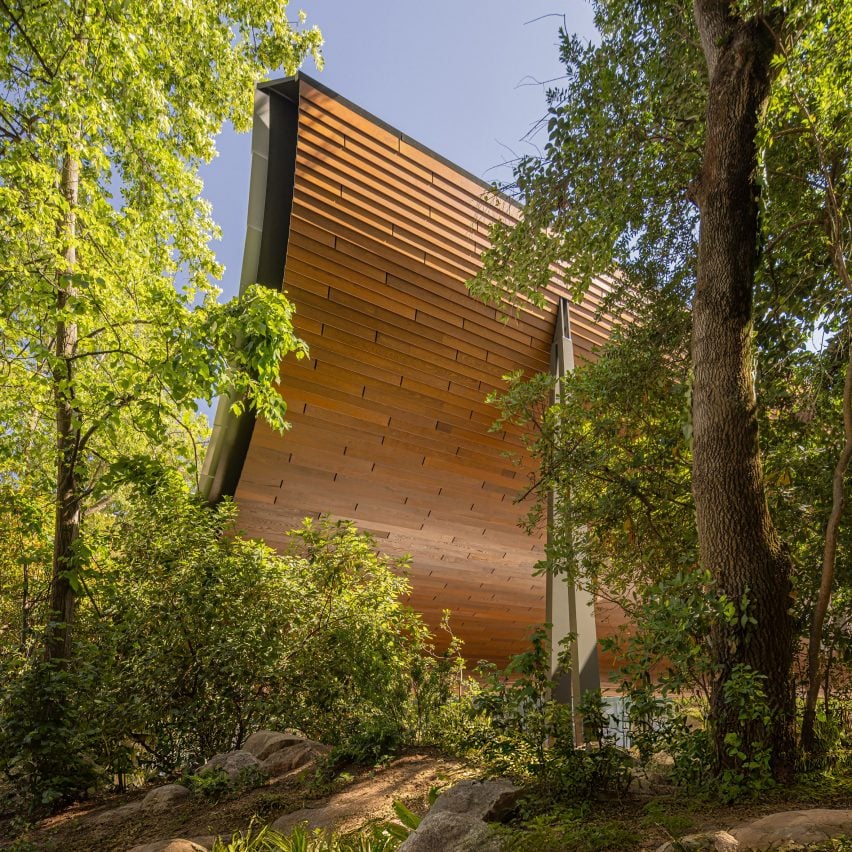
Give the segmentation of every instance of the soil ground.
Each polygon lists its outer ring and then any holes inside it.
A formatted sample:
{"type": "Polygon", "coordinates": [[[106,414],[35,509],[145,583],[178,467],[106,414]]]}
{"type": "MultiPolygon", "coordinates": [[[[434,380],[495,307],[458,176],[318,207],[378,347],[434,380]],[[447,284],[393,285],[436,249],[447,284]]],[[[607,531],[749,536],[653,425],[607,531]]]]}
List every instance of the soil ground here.
{"type": "MultiPolygon", "coordinates": [[[[229,837],[255,819],[260,825],[272,822],[287,814],[293,814],[293,823],[306,819],[314,826],[331,826],[348,832],[374,820],[393,819],[392,802],[398,799],[417,814],[426,812],[431,788],[449,785],[475,773],[459,761],[432,753],[411,753],[382,768],[369,770],[352,768],[331,787],[321,788],[308,777],[289,776],[214,802],[195,795],[164,813],[142,818],[137,812],[119,822],[105,822],[102,814],[142,798],[146,790],[81,803],[39,823],[21,835],[19,822],[0,823],[0,848],[18,837],[16,850],[53,852],[122,852],[137,844],[168,838],[219,835],[229,837]]],[[[555,807],[532,821],[534,829],[508,831],[511,848],[525,852],[613,852],[654,849],[669,839],[688,833],[728,828],[770,813],[818,807],[852,809],[852,775],[829,780],[804,780],[793,788],[766,792],[760,800],[728,805],[678,795],[647,797],[628,795],[617,800],[601,800],[573,807],[555,807]]]]}
{"type": "Polygon", "coordinates": [[[177,804],[165,813],[145,816],[136,812],[118,821],[104,821],[107,812],[141,799],[151,788],[80,803],[54,816],[42,820],[22,835],[13,820],[0,825],[0,848],[16,836],[21,851],[71,852],[122,852],[136,845],[168,838],[189,838],[216,835],[227,837],[248,826],[254,818],[260,825],[272,822],[284,815],[296,812],[312,825],[325,827],[331,824],[348,832],[372,820],[393,819],[392,801],[399,800],[416,813],[426,813],[430,788],[446,786],[472,773],[458,761],[432,754],[415,753],[404,756],[385,767],[368,770],[351,767],[335,785],[322,787],[313,782],[310,775],[291,774],[245,792],[230,794],[215,802],[195,795],[177,804]],[[333,817],[325,817],[329,803],[333,806],[333,817]]]}

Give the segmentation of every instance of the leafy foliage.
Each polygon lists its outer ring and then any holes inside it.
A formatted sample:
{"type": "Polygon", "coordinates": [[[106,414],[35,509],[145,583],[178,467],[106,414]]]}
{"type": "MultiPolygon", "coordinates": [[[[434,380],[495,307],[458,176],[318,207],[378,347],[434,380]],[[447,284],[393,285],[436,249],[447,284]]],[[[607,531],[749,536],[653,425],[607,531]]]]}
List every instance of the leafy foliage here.
{"type": "MultiPolygon", "coordinates": [[[[210,244],[218,235],[197,171],[215,155],[214,138],[226,120],[242,131],[250,126],[254,84],[273,68],[294,71],[308,53],[319,58],[320,32],[287,20],[286,3],[250,0],[238,3],[180,2],[167,4],[3,3],[0,45],[0,291],[0,408],[4,437],[0,458],[0,521],[3,525],[3,642],[19,684],[39,711],[14,730],[15,709],[9,709],[5,732],[21,749],[17,778],[46,798],[61,800],[72,793],[70,778],[82,753],[99,752],[116,768],[130,749],[105,733],[99,748],[92,747],[88,721],[107,715],[95,696],[104,673],[95,644],[79,642],[80,661],[69,662],[76,601],[107,590],[94,556],[97,519],[121,482],[136,477],[147,482],[166,466],[191,479],[196,476],[206,425],[196,416],[197,400],[228,393],[237,410],[250,406],[281,430],[287,406],[276,390],[281,360],[290,351],[301,357],[306,347],[292,334],[292,307],[282,294],[251,286],[228,305],[219,305],[213,280],[222,274],[210,244]],[[43,643],[46,660],[65,660],[65,671],[39,667],[36,638],[43,643]]],[[[117,637],[107,629],[104,648],[117,637]]]]}
{"type": "Polygon", "coordinates": [[[68,700],[91,685],[92,672],[79,663],[72,671],[52,664],[22,666],[19,660],[12,662],[7,659],[4,663],[4,688],[0,696],[0,757],[4,774],[21,795],[17,802],[22,813],[44,806],[51,807],[64,803],[80,793],[99,784],[101,771],[91,758],[91,751],[100,735],[87,713],[85,704],[68,700]],[[57,714],[56,707],[61,707],[65,712],[57,714]],[[58,717],[63,721],[59,726],[54,720],[58,717]]]}
{"type": "Polygon", "coordinates": [[[212,852],[263,852],[277,850],[284,852],[390,852],[397,849],[410,832],[409,828],[397,823],[379,823],[370,830],[344,835],[335,832],[330,833],[323,829],[309,830],[300,826],[285,835],[267,826],[256,830],[251,826],[247,831],[235,834],[230,841],[217,840],[212,852]]]}
{"type": "Polygon", "coordinates": [[[263,545],[226,534],[234,513],[228,503],[207,511],[187,501],[184,516],[176,518],[169,500],[169,518],[149,502],[122,534],[124,549],[108,604],[120,628],[116,658],[129,661],[127,669],[117,671],[116,695],[135,693],[141,706],[125,708],[131,717],[140,713],[159,748],[169,743],[166,753],[194,758],[240,744],[248,732],[275,721],[326,742],[349,743],[371,730],[391,752],[408,736],[411,666],[424,666],[420,656],[430,652],[429,634],[416,615],[398,602],[409,586],[394,564],[376,554],[374,541],[345,523],[307,524],[295,534],[293,551],[281,559],[263,545]],[[155,719],[164,719],[166,727],[149,728],[155,719]],[[181,739],[188,734],[195,739],[190,746],[181,739]]]}
{"type": "Polygon", "coordinates": [[[481,688],[469,691],[466,702],[468,729],[460,744],[467,754],[481,762],[491,774],[514,777],[523,783],[534,784],[537,791],[547,801],[590,798],[625,791],[630,782],[629,769],[633,759],[615,744],[615,736],[609,730],[610,717],[599,694],[587,693],[579,710],[587,745],[582,749],[575,748],[574,732],[575,718],[570,707],[552,698],[547,631],[541,627],[532,634],[530,651],[513,658],[505,671],[497,672],[493,666],[480,667],[481,688]]]}
{"type": "Polygon", "coordinates": [[[227,120],[243,131],[250,125],[254,82],[275,67],[294,71],[309,52],[319,57],[320,33],[286,20],[286,3],[254,0],[247,2],[147,4],[129,9],[119,3],[3,4],[0,61],[0,358],[4,369],[0,397],[5,443],[0,462],[4,506],[29,508],[28,518],[38,517],[41,530],[28,534],[54,545],[49,577],[27,567],[30,580],[52,587],[29,589],[21,620],[21,643],[36,620],[43,624],[46,657],[67,657],[76,599],[82,594],[88,546],[78,540],[87,515],[100,508],[106,476],[129,457],[145,454],[195,475],[205,428],[195,414],[198,400],[231,394],[236,408],[250,406],[281,430],[286,406],[276,389],[282,356],[306,351],[292,333],[291,308],[284,295],[252,287],[228,305],[219,305],[212,279],[222,275],[209,242],[219,236],[201,192],[198,167],[215,156],[214,137],[227,120]]]}
{"type": "Polygon", "coordinates": [[[54,672],[21,656],[4,687],[0,739],[3,768],[28,796],[72,795],[117,773],[131,774],[142,769],[168,772],[197,766],[214,753],[238,747],[252,731],[265,727],[292,728],[338,747],[338,754],[370,761],[434,734],[436,714],[459,663],[453,653],[438,654],[420,617],[400,602],[409,588],[403,566],[378,555],[373,540],[344,522],[307,523],[293,535],[293,550],[281,557],[261,543],[234,535],[235,506],[227,501],[213,508],[203,506],[173,474],[142,488],[137,486],[98,517],[100,529],[90,529],[90,569],[85,578],[93,600],[82,612],[74,664],[66,673],[54,672]],[[64,728],[42,726],[32,698],[42,690],[46,701],[61,687],[69,711],[64,728]],[[89,761],[93,770],[83,774],[74,766],[74,753],[89,761]],[[429,702],[423,700],[424,683],[432,690],[429,702]]]}
{"type": "Polygon", "coordinates": [[[49,426],[49,401],[56,382],[69,382],[81,442],[79,463],[92,475],[103,457],[108,465],[127,432],[145,435],[153,443],[190,424],[185,419],[195,400],[222,391],[244,396],[278,426],[284,411],[279,397],[268,395],[283,354],[300,346],[292,335],[287,302],[271,293],[255,290],[228,306],[217,306],[209,276],[222,273],[208,244],[217,235],[208,204],[200,198],[199,165],[215,156],[213,140],[225,120],[245,131],[250,125],[253,84],[271,68],[295,69],[305,54],[319,49],[318,31],[292,29],[280,4],[257,0],[246,4],[191,3],[133,8],[102,6],[95,10],[59,3],[16,12],[6,7],[0,74],[4,91],[0,207],[3,339],[7,397],[32,401],[28,414],[7,409],[9,428],[22,429],[20,440],[49,426]],[[58,169],[70,157],[81,164],[76,234],[69,236],[58,227],[69,203],[61,193],[58,169]],[[57,322],[77,326],[72,374],[52,347],[57,322]],[[77,256],[72,271],[56,270],[70,238],[77,256]],[[179,272],[186,285],[174,288],[179,272]]]}
{"type": "MultiPolygon", "coordinates": [[[[596,276],[605,276],[612,291],[603,309],[623,321],[594,363],[561,380],[558,405],[550,406],[551,379],[508,376],[508,391],[498,398],[505,418],[533,424],[532,454],[542,463],[537,521],[552,490],[561,494],[547,569],[568,576],[622,607],[637,626],[637,634],[621,643],[633,704],[651,709],[651,678],[667,692],[731,690],[737,677],[710,664],[725,651],[724,633],[753,636],[774,626],[751,623],[747,600],[723,600],[699,565],[692,490],[691,315],[697,271],[697,211],[688,201],[700,167],[707,97],[706,70],[690,3],[594,2],[600,44],[585,44],[564,31],[559,35],[566,82],[548,92],[547,141],[541,153],[520,159],[510,188],[525,203],[517,225],[496,225],[481,274],[469,284],[471,291],[508,309],[526,299],[539,300],[555,263],[581,293],[596,276]]],[[[850,122],[846,93],[852,85],[852,67],[842,46],[852,34],[849,3],[827,0],[817,3],[787,3],[773,24],[776,39],[772,89],[759,126],[760,250],[754,289],[754,337],[762,461],[770,510],[795,564],[790,607],[799,636],[806,635],[817,597],[833,489],[825,459],[838,460],[844,447],[843,379],[848,367],[850,281],[846,264],[850,242],[850,122]]],[[[828,692],[842,685],[850,640],[848,553],[851,540],[847,511],[842,515],[834,581],[834,600],[823,631],[821,660],[828,692]]],[[[737,5],[735,13],[749,19],[774,15],[773,3],[737,5]]]]}
{"type": "Polygon", "coordinates": [[[618,852],[636,849],[641,838],[634,826],[617,819],[597,818],[588,802],[575,806],[558,805],[529,816],[519,824],[498,829],[503,849],[521,852],[559,852],[568,848],[580,852],[618,852]]]}

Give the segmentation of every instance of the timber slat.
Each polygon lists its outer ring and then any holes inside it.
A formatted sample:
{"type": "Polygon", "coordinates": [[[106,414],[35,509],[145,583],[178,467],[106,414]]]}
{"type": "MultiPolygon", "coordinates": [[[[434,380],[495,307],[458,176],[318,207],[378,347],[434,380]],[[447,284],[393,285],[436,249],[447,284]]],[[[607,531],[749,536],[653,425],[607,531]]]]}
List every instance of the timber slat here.
{"type": "MultiPolygon", "coordinates": [[[[503,200],[488,200],[487,188],[338,100],[301,81],[295,187],[283,286],[296,307],[295,326],[311,347],[310,359],[283,362],[281,392],[288,403],[292,427],[283,437],[257,422],[236,494],[240,527],[280,549],[289,546],[286,530],[307,517],[349,518],[374,534],[382,550],[395,559],[411,553],[409,601],[435,630],[445,607],[451,609],[453,630],[465,641],[465,656],[503,662],[523,648],[533,626],[544,621],[544,578],[531,573],[543,553],[543,530],[528,536],[520,526],[528,507],[514,502],[535,471],[524,450],[524,429],[514,425],[490,431],[498,411],[485,401],[487,393],[504,390],[503,374],[520,368],[527,375],[548,370],[557,298],[570,284],[569,270],[555,269],[544,308],[527,306],[504,324],[497,309],[471,298],[464,282],[477,273],[492,223],[517,221],[518,207],[503,200]],[[506,451],[519,455],[519,467],[504,458],[506,451]]],[[[599,312],[608,284],[599,280],[570,314],[577,363],[592,360],[609,333],[613,318],[599,312]]]]}

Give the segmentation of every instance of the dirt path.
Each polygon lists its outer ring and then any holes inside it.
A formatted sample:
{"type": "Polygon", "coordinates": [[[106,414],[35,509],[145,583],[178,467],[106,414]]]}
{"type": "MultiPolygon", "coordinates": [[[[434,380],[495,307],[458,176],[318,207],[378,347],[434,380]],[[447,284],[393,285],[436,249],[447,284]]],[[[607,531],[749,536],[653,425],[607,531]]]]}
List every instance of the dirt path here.
{"type": "Polygon", "coordinates": [[[369,821],[393,818],[392,802],[400,800],[415,812],[426,813],[430,788],[442,787],[471,774],[459,761],[426,754],[410,754],[379,770],[363,772],[341,790],[326,795],[294,776],[271,781],[245,793],[215,803],[193,796],[176,804],[167,812],[146,817],[127,805],[140,799],[144,791],[79,805],[42,821],[22,838],[32,844],[32,849],[49,852],[125,852],[133,846],[169,838],[191,838],[215,835],[228,836],[248,826],[254,817],[260,824],[275,822],[283,831],[303,821],[314,827],[333,827],[352,830],[369,821]]]}
{"type": "Polygon", "coordinates": [[[284,832],[305,821],[310,828],[335,828],[347,831],[355,829],[366,822],[393,818],[393,802],[397,799],[416,812],[425,812],[429,791],[433,788],[441,788],[472,773],[449,761],[414,755],[398,760],[374,776],[358,781],[325,801],[284,815],[273,823],[275,829],[284,832]]]}

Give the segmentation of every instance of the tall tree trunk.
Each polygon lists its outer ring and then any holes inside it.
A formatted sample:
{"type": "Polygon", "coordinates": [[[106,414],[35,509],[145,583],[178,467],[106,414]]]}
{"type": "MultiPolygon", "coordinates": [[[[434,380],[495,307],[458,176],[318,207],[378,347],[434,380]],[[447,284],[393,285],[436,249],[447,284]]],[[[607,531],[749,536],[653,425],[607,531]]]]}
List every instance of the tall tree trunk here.
{"type": "Polygon", "coordinates": [[[21,618],[20,641],[19,648],[22,654],[26,651],[29,628],[29,612],[30,608],[29,587],[29,561],[23,561],[23,576],[21,600],[21,618]]]}
{"type": "MultiPolygon", "coordinates": [[[[62,319],[61,314],[56,326],[55,361],[53,372],[53,389],[56,418],[57,458],[54,547],[50,596],[50,611],[45,640],[45,657],[47,661],[70,657],[76,595],[71,580],[75,565],[74,547],[79,533],[80,505],[77,469],[77,451],[79,431],[78,419],[75,415],[74,386],[74,360],[78,335],[76,323],[62,319]]],[[[68,207],[59,228],[59,237],[65,242],[64,269],[57,277],[57,307],[61,313],[74,291],[70,276],[76,271],[76,212],[79,184],[79,161],[70,153],[64,157],[61,178],[61,190],[68,207]]]]}
{"type": "Polygon", "coordinates": [[[694,0],[695,14],[710,76],[705,147],[701,172],[689,191],[700,209],[698,278],[693,308],[693,485],[701,560],[712,572],[720,590],[737,606],[737,617],[714,628],[713,649],[718,668],[711,698],[711,716],[717,768],[737,767],[737,758],[729,756],[725,736],[735,733],[746,749],[759,742],[771,749],[773,772],[781,779],[791,776],[794,762],[794,695],[791,676],[793,645],[790,590],[791,561],[779,539],[768,510],[760,459],[753,365],[752,326],[753,285],[758,255],[758,210],[755,178],[757,123],[770,88],[770,65],[775,43],[771,30],[761,18],[745,21],[731,14],[728,0],[694,0]],[[741,721],[738,707],[726,700],[724,686],[737,665],[745,665],[765,677],[764,685],[772,715],[768,726],[760,720],[741,721]]]}

